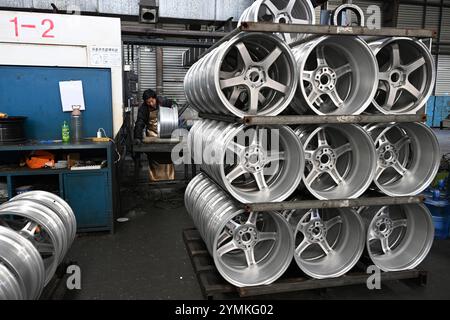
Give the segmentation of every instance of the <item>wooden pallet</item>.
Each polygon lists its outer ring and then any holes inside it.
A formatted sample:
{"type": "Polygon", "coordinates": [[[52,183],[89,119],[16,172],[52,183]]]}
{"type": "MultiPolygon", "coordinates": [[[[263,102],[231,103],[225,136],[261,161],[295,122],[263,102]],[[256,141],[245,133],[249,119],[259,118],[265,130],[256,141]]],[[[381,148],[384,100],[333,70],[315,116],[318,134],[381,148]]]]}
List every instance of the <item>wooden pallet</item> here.
{"type": "MultiPolygon", "coordinates": [[[[338,278],[318,280],[309,278],[301,274],[297,266],[291,266],[281,278],[271,285],[239,288],[228,283],[219,273],[198,231],[194,229],[187,229],[183,231],[183,238],[203,295],[205,299],[211,300],[220,295],[237,295],[242,298],[247,297],[254,297],[264,295],[284,293],[312,290],[321,290],[329,288],[353,285],[366,285],[367,280],[369,275],[365,272],[367,263],[362,259],[355,268],[360,270],[350,272],[343,276],[338,278]]],[[[428,271],[414,269],[405,271],[395,272],[385,272],[381,273],[381,282],[397,280],[403,280],[414,283],[421,286],[425,286],[427,282],[428,271]]]]}

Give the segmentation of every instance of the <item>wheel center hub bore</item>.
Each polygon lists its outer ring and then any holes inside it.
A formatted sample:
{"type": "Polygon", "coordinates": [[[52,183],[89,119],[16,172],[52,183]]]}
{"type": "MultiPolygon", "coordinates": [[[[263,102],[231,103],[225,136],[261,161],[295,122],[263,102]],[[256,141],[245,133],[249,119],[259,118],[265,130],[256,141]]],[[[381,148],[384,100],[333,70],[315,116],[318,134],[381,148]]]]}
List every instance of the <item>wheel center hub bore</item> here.
{"type": "Polygon", "coordinates": [[[327,229],[322,220],[312,220],[308,225],[306,229],[306,236],[308,241],[312,243],[318,243],[324,240],[325,240],[327,233],[327,229]]]}
{"type": "Polygon", "coordinates": [[[258,67],[250,67],[246,72],[244,78],[247,82],[250,87],[254,88],[258,88],[262,86],[266,81],[266,77],[265,72],[262,68],[258,67]]]}
{"type": "Polygon", "coordinates": [[[320,171],[325,171],[333,169],[336,163],[336,156],[333,150],[329,147],[319,148],[314,154],[313,157],[313,164],[316,169],[320,171]]]}
{"type": "Polygon", "coordinates": [[[278,23],[284,24],[292,22],[287,12],[282,12],[275,18],[275,22],[278,23]]]}
{"type": "Polygon", "coordinates": [[[386,238],[390,236],[393,230],[393,223],[391,219],[387,217],[379,217],[375,222],[373,229],[373,230],[375,234],[378,238],[386,238]]]}
{"type": "Polygon", "coordinates": [[[398,69],[393,69],[389,74],[389,81],[392,86],[397,87],[403,86],[405,84],[406,78],[407,77],[405,72],[402,71],[404,70],[398,69]]]}
{"type": "Polygon", "coordinates": [[[379,164],[383,167],[387,167],[391,166],[396,162],[398,158],[398,154],[397,151],[393,145],[389,144],[385,144],[380,147],[378,151],[378,158],[379,164]]]}
{"type": "Polygon", "coordinates": [[[314,78],[314,83],[316,88],[317,88],[321,91],[331,91],[335,89],[337,76],[335,72],[335,71],[328,67],[319,67],[315,73],[314,78]]]}
{"type": "Polygon", "coordinates": [[[263,149],[258,146],[251,146],[246,149],[244,153],[244,166],[247,171],[251,173],[255,173],[260,171],[264,168],[266,159],[266,155],[263,149]]]}
{"type": "Polygon", "coordinates": [[[244,225],[240,227],[239,227],[234,231],[234,235],[233,238],[237,246],[242,249],[247,249],[255,246],[258,241],[258,232],[256,226],[252,225],[244,225]]]}

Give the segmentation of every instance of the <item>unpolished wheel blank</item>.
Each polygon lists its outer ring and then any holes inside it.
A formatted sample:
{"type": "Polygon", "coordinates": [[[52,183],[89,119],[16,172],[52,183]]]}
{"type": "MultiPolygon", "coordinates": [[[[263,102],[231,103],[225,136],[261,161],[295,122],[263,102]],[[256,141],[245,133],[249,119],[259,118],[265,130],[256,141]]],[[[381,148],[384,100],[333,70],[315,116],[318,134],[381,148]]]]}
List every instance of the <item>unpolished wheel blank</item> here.
{"type": "Polygon", "coordinates": [[[0,261],[0,301],[5,300],[23,300],[24,298],[21,289],[21,287],[14,274],[0,261]]]}
{"type": "Polygon", "coordinates": [[[440,165],[440,151],[438,142],[432,130],[423,124],[417,123],[400,123],[396,124],[377,124],[365,126],[374,141],[377,154],[377,168],[374,181],[379,190],[390,196],[402,196],[417,195],[427,188],[433,181],[440,165]]]}
{"type": "Polygon", "coordinates": [[[376,163],[376,158],[375,149],[372,141],[370,137],[360,126],[345,124],[337,125],[332,124],[315,127],[300,127],[296,131],[304,146],[306,165],[303,179],[303,183],[310,192],[319,199],[339,199],[356,198],[363,194],[371,184],[375,173],[376,163]]]}
{"type": "Polygon", "coordinates": [[[378,83],[377,74],[378,69],[374,55],[368,45],[360,37],[334,36],[324,36],[292,48],[299,71],[299,87],[291,107],[299,114],[306,113],[342,115],[360,114],[369,106],[376,92],[378,83]]]}
{"type": "Polygon", "coordinates": [[[424,260],[432,246],[434,235],[434,228],[430,212],[423,204],[409,204],[396,206],[370,207],[365,209],[360,212],[366,226],[367,234],[366,247],[370,257],[375,265],[384,271],[401,271],[415,268],[424,260]]]}
{"type": "Polygon", "coordinates": [[[378,63],[379,75],[378,89],[373,102],[376,111],[386,114],[416,113],[426,102],[432,93],[436,76],[435,65],[429,49],[420,41],[409,38],[399,37],[393,37],[371,42],[370,46],[374,52],[378,63]]]}
{"type": "Polygon", "coordinates": [[[229,282],[238,287],[263,285],[272,283],[282,275],[291,262],[293,253],[293,240],[288,223],[282,216],[274,212],[246,213],[238,208],[228,195],[203,174],[199,175],[191,181],[186,190],[185,197],[186,207],[214,259],[215,264],[221,275],[229,282]]]}
{"type": "MultiPolygon", "coordinates": [[[[271,22],[283,24],[315,24],[315,11],[310,1],[298,0],[258,0],[245,10],[241,16],[238,24],[240,25],[244,22],[271,22]]],[[[307,35],[296,33],[279,33],[277,35],[288,43],[291,43],[302,39],[307,35]]]]}
{"type": "Polygon", "coordinates": [[[309,210],[301,210],[290,212],[286,217],[294,230],[295,242],[295,248],[294,257],[297,264],[301,270],[311,277],[319,279],[338,277],[348,272],[358,261],[364,249],[365,235],[363,222],[357,213],[351,209],[313,209],[309,210]]]}

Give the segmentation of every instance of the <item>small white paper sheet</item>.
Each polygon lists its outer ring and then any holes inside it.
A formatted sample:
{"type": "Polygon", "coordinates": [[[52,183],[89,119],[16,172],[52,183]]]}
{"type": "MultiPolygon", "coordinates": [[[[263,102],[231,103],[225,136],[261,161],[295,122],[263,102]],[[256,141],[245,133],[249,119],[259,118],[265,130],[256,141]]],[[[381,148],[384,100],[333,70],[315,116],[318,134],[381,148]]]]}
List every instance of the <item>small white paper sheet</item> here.
{"type": "Polygon", "coordinates": [[[73,106],[80,106],[80,110],[83,111],[85,110],[85,106],[82,81],[60,81],[59,83],[61,98],[63,112],[73,112],[73,106]]]}

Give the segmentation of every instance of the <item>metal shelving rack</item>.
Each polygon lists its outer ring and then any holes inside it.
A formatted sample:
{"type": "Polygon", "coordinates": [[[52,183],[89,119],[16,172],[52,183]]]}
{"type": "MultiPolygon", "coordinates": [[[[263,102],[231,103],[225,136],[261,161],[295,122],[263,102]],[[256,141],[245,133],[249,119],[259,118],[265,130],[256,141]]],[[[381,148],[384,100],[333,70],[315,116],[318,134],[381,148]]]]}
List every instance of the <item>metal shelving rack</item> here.
{"type": "MultiPolygon", "coordinates": [[[[379,37],[412,37],[422,39],[431,39],[437,37],[437,32],[433,30],[400,28],[391,28],[371,29],[367,27],[352,26],[348,27],[321,25],[282,24],[266,22],[243,22],[242,24],[218,41],[201,56],[203,56],[241,32],[295,33],[312,34],[298,42],[290,44],[291,47],[306,42],[323,35],[356,36],[379,37]]],[[[227,115],[199,113],[200,118],[248,125],[294,125],[317,124],[346,124],[405,122],[426,122],[426,114],[381,115],[377,114],[371,115],[292,115],[270,116],[246,116],[242,118],[227,115]]],[[[253,211],[278,211],[298,209],[323,208],[336,208],[366,206],[397,205],[403,204],[422,203],[424,196],[398,197],[377,196],[366,196],[356,199],[287,201],[274,203],[260,203],[238,204],[248,212],[253,211]]]]}

